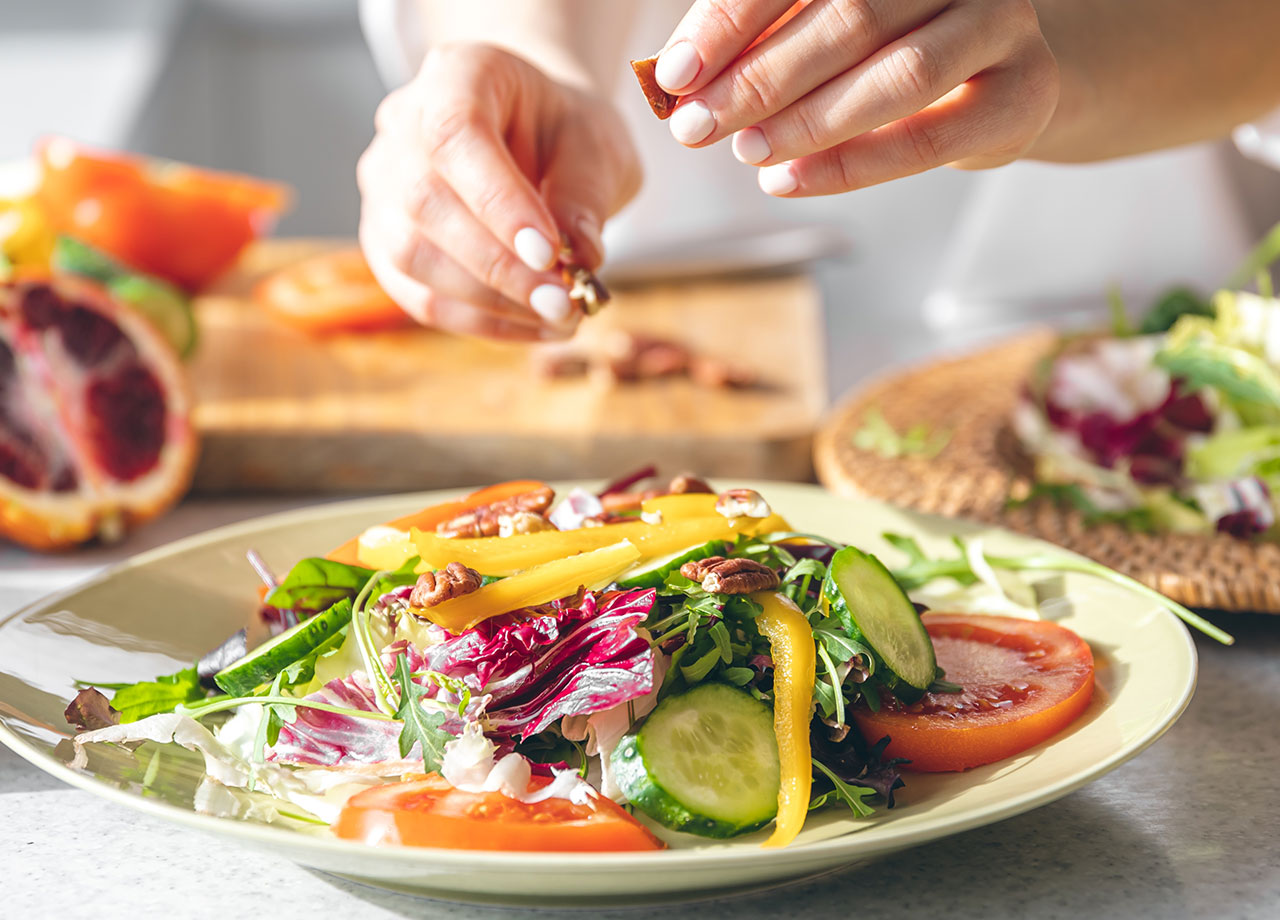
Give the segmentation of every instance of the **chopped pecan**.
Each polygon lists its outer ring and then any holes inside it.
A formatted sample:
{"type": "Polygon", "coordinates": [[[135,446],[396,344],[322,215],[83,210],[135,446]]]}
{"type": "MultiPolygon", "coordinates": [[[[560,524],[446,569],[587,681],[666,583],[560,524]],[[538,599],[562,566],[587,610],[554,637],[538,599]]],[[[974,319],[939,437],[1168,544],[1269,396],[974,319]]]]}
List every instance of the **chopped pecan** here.
{"type": "Polygon", "coordinates": [[[451,562],[444,569],[421,574],[410,595],[410,605],[419,608],[433,607],[443,602],[475,591],[481,586],[482,578],[478,572],[461,563],[451,562]]]}
{"type": "Polygon", "coordinates": [[[611,295],[599,279],[589,270],[582,266],[574,264],[562,264],[561,273],[563,280],[569,287],[569,299],[581,309],[584,314],[590,316],[599,312],[611,300],[611,295]]]}
{"type": "Polygon", "coordinates": [[[518,511],[511,514],[500,515],[498,519],[498,536],[507,537],[522,534],[527,534],[556,529],[554,525],[542,515],[531,511],[518,511]]]}
{"type": "Polygon", "coordinates": [[[740,365],[735,365],[718,358],[697,354],[692,360],[689,367],[689,375],[696,384],[713,389],[749,389],[760,385],[760,377],[755,371],[740,365]]]}
{"type": "Polygon", "coordinates": [[[656,116],[662,121],[670,117],[678,101],[678,97],[662,89],[656,78],[656,66],[659,55],[630,61],[631,65],[648,103],[656,116]]]}
{"type": "Polygon", "coordinates": [[[668,494],[714,494],[712,487],[704,480],[691,474],[681,474],[672,479],[668,486],[668,494]]]}
{"type": "Polygon", "coordinates": [[[768,518],[771,513],[770,507],[761,494],[751,489],[739,488],[727,490],[719,494],[715,507],[717,512],[732,521],[744,517],[756,519],[768,518]]]}
{"type": "Polygon", "coordinates": [[[778,574],[772,569],[754,560],[743,558],[728,558],[720,556],[714,556],[688,562],[679,569],[682,575],[700,584],[705,591],[717,594],[746,594],[777,587],[781,583],[778,574]]]}
{"type": "Polygon", "coordinates": [[[522,512],[529,512],[541,515],[548,509],[554,496],[553,489],[544,486],[524,493],[468,511],[438,525],[436,531],[440,536],[470,538],[498,535],[500,528],[499,518],[522,512]]]}

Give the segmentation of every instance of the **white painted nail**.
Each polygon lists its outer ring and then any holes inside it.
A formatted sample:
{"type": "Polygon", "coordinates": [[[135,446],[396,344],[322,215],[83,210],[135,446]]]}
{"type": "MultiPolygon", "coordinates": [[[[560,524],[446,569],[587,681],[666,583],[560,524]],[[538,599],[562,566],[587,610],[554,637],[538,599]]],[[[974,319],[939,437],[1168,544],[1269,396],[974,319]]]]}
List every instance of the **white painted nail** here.
{"type": "Polygon", "coordinates": [[[766,194],[778,196],[788,194],[796,190],[798,186],[798,181],[790,163],[782,163],[761,168],[758,173],[758,185],[766,194]]]}
{"type": "Polygon", "coordinates": [[[733,136],[732,149],[735,157],[744,164],[753,165],[761,163],[772,155],[772,149],[762,130],[757,127],[749,127],[738,132],[733,136]]]}
{"type": "Polygon", "coordinates": [[[700,55],[692,43],[683,40],[676,43],[661,53],[655,65],[654,76],[661,87],[669,92],[677,92],[689,84],[696,78],[702,67],[700,55]]]}
{"type": "Polygon", "coordinates": [[[571,317],[574,308],[567,291],[563,287],[553,284],[543,284],[535,288],[530,295],[530,306],[545,320],[554,325],[563,325],[571,317]]]}
{"type": "Polygon", "coordinates": [[[715,120],[709,108],[701,100],[683,104],[676,108],[669,120],[670,131],[677,141],[683,144],[694,144],[703,140],[715,130],[715,120]]]}
{"type": "Polygon", "coordinates": [[[550,241],[537,230],[531,227],[526,227],[519,230],[514,236],[514,249],[519,258],[529,267],[537,271],[543,271],[549,269],[554,262],[557,254],[550,241]]]}

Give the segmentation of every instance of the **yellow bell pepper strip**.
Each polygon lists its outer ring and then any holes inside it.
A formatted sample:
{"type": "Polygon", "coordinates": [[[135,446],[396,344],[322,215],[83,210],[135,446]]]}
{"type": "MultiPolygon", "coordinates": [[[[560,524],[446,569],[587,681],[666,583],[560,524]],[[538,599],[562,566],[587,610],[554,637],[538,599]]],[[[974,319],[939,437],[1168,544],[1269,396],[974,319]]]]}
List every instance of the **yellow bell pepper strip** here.
{"type": "Polygon", "coordinates": [[[356,553],[359,564],[367,568],[378,570],[397,570],[417,553],[409,532],[385,525],[376,525],[363,531],[357,539],[356,553]]]}
{"type": "MultiPolygon", "coordinates": [[[[658,512],[662,514],[664,522],[682,519],[719,516],[715,509],[718,495],[703,493],[683,493],[656,497],[642,502],[642,511],[646,513],[658,512]]],[[[731,524],[735,531],[751,535],[790,530],[790,525],[779,515],[775,513],[763,519],[741,518],[731,524]]]]}
{"type": "Polygon", "coordinates": [[[736,533],[722,516],[716,515],[654,524],[637,521],[566,531],[545,531],[508,537],[448,538],[415,529],[411,534],[417,553],[422,559],[418,572],[442,568],[450,562],[461,562],[486,575],[509,575],[578,553],[589,552],[627,539],[639,552],[639,559],[655,558],[698,544],[717,539],[732,539],[736,533]]]}
{"type": "Polygon", "coordinates": [[[778,809],[774,833],[761,845],[773,848],[785,846],[794,840],[804,824],[810,800],[812,772],[809,732],[813,706],[813,689],[816,671],[816,654],[812,630],[804,614],[790,599],[776,592],[758,592],[750,597],[764,608],[755,621],[758,629],[769,640],[774,668],[774,724],[781,769],[778,809]]]}
{"type": "Polygon", "coordinates": [[[454,633],[462,632],[491,617],[528,607],[544,604],[573,594],[581,585],[593,590],[607,584],[640,559],[640,552],[630,542],[622,541],[609,546],[543,564],[429,608],[413,609],[414,613],[454,633]]]}

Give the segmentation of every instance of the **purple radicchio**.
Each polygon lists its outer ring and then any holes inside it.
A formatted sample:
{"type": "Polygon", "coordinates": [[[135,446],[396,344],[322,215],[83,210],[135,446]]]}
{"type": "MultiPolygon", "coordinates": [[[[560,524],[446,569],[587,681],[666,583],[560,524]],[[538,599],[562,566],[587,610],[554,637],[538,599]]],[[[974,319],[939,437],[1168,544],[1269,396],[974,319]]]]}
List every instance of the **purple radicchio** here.
{"type": "MultiPolygon", "coordinates": [[[[421,661],[410,660],[414,671],[427,670],[464,682],[473,695],[487,696],[484,718],[488,735],[500,738],[526,738],[544,730],[563,716],[592,714],[648,694],[654,681],[654,652],[646,634],[639,629],[655,603],[655,590],[635,590],[598,595],[586,594],[577,606],[522,620],[487,621],[469,631],[421,651],[421,661]]],[[[427,692],[436,698],[453,700],[432,683],[427,692]]]]}
{"type": "MultiPolygon", "coordinates": [[[[328,765],[366,764],[401,760],[398,747],[401,723],[346,715],[298,706],[295,721],[282,724],[277,742],[268,751],[267,760],[277,762],[328,765]]],[[[369,712],[378,712],[373,691],[363,673],[357,672],[345,678],[333,680],[304,699],[369,712]]]]}

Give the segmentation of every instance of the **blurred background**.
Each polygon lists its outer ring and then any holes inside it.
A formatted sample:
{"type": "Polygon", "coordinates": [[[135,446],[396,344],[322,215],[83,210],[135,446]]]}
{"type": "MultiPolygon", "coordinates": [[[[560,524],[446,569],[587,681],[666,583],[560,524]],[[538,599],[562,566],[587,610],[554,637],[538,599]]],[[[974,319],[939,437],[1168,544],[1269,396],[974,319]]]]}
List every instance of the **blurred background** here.
{"type": "MultiPolygon", "coordinates": [[[[1024,164],[980,175],[944,170],[836,199],[762,204],[781,226],[823,227],[817,250],[849,244],[845,257],[824,262],[818,271],[826,309],[828,382],[834,396],[883,367],[1031,322],[1104,315],[1104,286],[1115,283],[1139,301],[1173,283],[1218,284],[1257,233],[1280,216],[1280,175],[1248,161],[1227,142],[1085,167],[1024,164]]],[[[357,4],[349,0],[65,0],[53,4],[0,0],[0,79],[9,88],[0,135],[0,161],[22,158],[39,136],[56,132],[83,141],[286,181],[298,191],[293,208],[277,225],[280,236],[354,236],[359,204],[353,166],[372,133],[372,113],[386,90],[360,27],[357,4]]],[[[706,152],[731,161],[727,149],[706,152]]]]}

